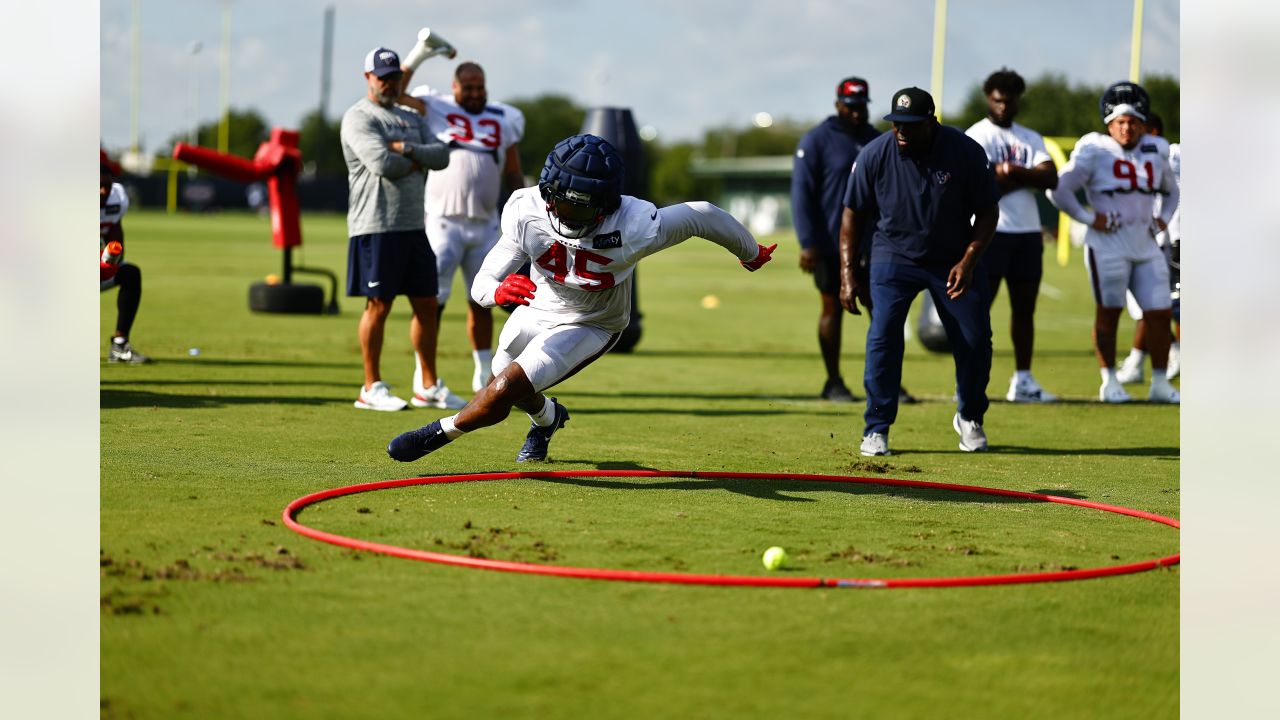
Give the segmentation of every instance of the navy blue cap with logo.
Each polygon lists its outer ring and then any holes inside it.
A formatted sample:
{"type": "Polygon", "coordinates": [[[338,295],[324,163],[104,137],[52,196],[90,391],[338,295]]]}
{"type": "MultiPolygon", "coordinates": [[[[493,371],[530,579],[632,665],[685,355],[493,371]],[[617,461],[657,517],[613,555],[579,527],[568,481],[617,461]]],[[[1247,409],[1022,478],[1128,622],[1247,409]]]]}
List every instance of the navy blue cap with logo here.
{"type": "Polygon", "coordinates": [[[367,54],[364,64],[364,72],[371,73],[379,77],[384,77],[391,74],[402,72],[400,58],[395,52],[384,47],[377,47],[367,54]]]}
{"type": "Polygon", "coordinates": [[[935,108],[933,99],[929,93],[917,87],[911,87],[900,90],[894,94],[890,114],[884,116],[883,120],[899,123],[907,123],[923,121],[934,116],[935,108]]]}

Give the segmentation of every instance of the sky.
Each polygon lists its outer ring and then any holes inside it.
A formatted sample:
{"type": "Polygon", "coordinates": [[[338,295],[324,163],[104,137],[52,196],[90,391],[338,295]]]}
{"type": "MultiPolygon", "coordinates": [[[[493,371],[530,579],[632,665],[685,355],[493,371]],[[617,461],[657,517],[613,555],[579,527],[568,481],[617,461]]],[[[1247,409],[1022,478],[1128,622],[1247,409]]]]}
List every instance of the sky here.
{"type": "MultiPolygon", "coordinates": [[[[447,87],[457,62],[473,59],[485,67],[491,100],[506,100],[564,93],[584,107],[631,107],[638,125],[651,125],[663,141],[698,139],[706,129],[725,126],[746,127],[757,112],[810,124],[831,113],[837,81],[856,74],[870,82],[872,115],[884,114],[894,90],[913,85],[931,89],[934,0],[788,0],[650,0],[642,4],[579,0],[473,0],[465,4],[427,0],[229,0],[231,11],[230,107],[257,110],[273,125],[292,127],[320,105],[324,7],[335,7],[332,88],[326,112],[334,118],[364,94],[362,63],[367,51],[382,44],[404,54],[425,25],[459,48],[457,59],[431,58],[419,70],[420,81],[447,87]]],[[[1121,0],[1073,0],[1069,1],[954,0],[949,3],[941,106],[943,118],[957,111],[966,93],[1003,64],[1032,79],[1046,72],[1061,73],[1074,83],[1104,85],[1128,77],[1131,50],[1132,4],[1121,0]]],[[[139,142],[144,150],[158,150],[171,137],[218,116],[224,0],[136,0],[140,10],[139,142]]],[[[113,151],[130,146],[133,0],[101,0],[100,11],[101,143],[113,151]]],[[[1180,10],[1178,0],[1145,0],[1141,72],[1179,77],[1180,10]]]]}

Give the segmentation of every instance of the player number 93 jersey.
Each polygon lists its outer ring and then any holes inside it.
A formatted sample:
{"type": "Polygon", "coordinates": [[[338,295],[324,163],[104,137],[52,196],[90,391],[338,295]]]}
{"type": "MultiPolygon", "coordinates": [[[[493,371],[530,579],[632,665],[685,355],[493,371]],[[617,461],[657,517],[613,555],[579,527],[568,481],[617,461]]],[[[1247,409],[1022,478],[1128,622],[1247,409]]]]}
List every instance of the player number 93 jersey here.
{"type": "Polygon", "coordinates": [[[1169,145],[1165,139],[1157,136],[1143,136],[1132,149],[1126,150],[1109,135],[1091,133],[1081,138],[1073,150],[1069,163],[1063,169],[1060,186],[1071,186],[1069,175],[1084,174],[1084,187],[1090,204],[1096,212],[1107,214],[1115,213],[1121,224],[1149,224],[1154,214],[1155,200],[1158,196],[1169,194],[1165,184],[1172,182],[1168,165],[1169,145]]]}

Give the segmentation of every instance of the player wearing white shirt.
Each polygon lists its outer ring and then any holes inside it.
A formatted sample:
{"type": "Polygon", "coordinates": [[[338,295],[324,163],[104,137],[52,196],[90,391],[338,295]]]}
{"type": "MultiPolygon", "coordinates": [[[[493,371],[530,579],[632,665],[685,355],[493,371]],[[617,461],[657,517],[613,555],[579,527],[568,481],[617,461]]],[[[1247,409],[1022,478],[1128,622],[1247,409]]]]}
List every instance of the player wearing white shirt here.
{"type": "Polygon", "coordinates": [[[1087,225],[1085,258],[1097,303],[1094,327],[1094,342],[1103,381],[1098,394],[1103,402],[1126,402],[1131,399],[1115,375],[1117,325],[1125,303],[1125,291],[1131,290],[1148,319],[1148,341],[1153,367],[1148,399],[1154,402],[1180,403],[1179,392],[1168,383],[1166,373],[1171,305],[1167,264],[1153,236],[1164,229],[1178,204],[1179,191],[1168,164],[1166,140],[1146,134],[1145,121],[1149,112],[1149,99],[1144,89],[1130,82],[1112,84],[1103,94],[1100,105],[1107,134],[1090,133],[1081,138],[1060,175],[1057,189],[1049,192],[1050,200],[1074,219],[1087,225]],[[1074,194],[1083,188],[1093,211],[1083,208],[1074,194]],[[1159,216],[1153,214],[1156,194],[1165,195],[1159,216]]]}
{"type": "Polygon", "coordinates": [[[108,355],[108,362],[134,364],[150,363],[151,359],[133,349],[129,342],[129,335],[139,307],[142,290],[141,270],[138,266],[123,260],[124,233],[121,220],[129,207],[129,200],[123,185],[114,181],[114,177],[120,173],[120,168],[104,151],[100,149],[100,292],[119,287],[117,299],[117,320],[108,355]],[[107,246],[113,242],[121,243],[121,253],[117,256],[108,257],[107,246]]]}
{"type": "MultiPolygon", "coordinates": [[[[1170,289],[1174,329],[1171,339],[1167,362],[1166,377],[1171,380],[1179,375],[1180,293],[1180,217],[1181,197],[1174,212],[1165,231],[1156,235],[1156,240],[1170,266],[1170,289]]],[[[1147,355],[1146,324],[1142,310],[1131,292],[1126,295],[1127,312],[1135,321],[1133,344],[1129,354],[1117,367],[1117,377],[1122,384],[1142,383],[1144,379],[1144,367],[1147,355]]],[[[1169,165],[1180,192],[1180,145],[1168,144],[1169,165]]],[[[1147,124],[1149,134],[1164,137],[1163,122],[1157,113],[1151,113],[1147,124]]],[[[1157,196],[1155,208],[1162,208],[1162,196],[1157,196]]]]}
{"type": "Polygon", "coordinates": [[[1023,78],[1011,69],[1003,68],[987,77],[983,87],[988,106],[988,116],[970,127],[965,133],[982,146],[995,173],[997,185],[1002,193],[999,203],[999,218],[995,234],[983,257],[990,285],[989,302],[994,303],[1002,279],[1007,283],[1011,311],[1010,332],[1015,358],[1015,368],[1006,397],[1009,402],[1051,402],[1057,397],[1042,388],[1031,372],[1035,329],[1034,316],[1043,270],[1044,245],[1034,191],[1051,189],[1057,185],[1057,173],[1040,134],[1015,122],[1025,85],[1023,78]]]}
{"type": "Polygon", "coordinates": [[[559,142],[547,158],[537,187],[514,192],[504,209],[501,238],[480,269],[472,289],[472,299],[484,306],[518,304],[504,327],[494,359],[494,380],[457,414],[394,438],[387,448],[392,459],[408,462],[434,451],[464,433],[501,422],[515,406],[528,413],[533,422],[516,461],[545,460],[552,435],[570,419],[566,408],[542,392],[575,374],[609,350],[628,323],[635,264],[643,258],[694,236],[704,237],[730,250],[749,271],[767,264],[774,248],[758,245],[748,230],[725,212],[706,202],[685,203],[659,209],[651,203],[621,194],[623,168],[621,156],[606,140],[584,133],[559,142]],[[533,279],[513,271],[530,261],[533,279]]]}
{"type": "MultiPolygon", "coordinates": [[[[518,153],[526,122],[520,110],[508,104],[488,101],[484,70],[474,62],[463,62],[455,70],[451,94],[420,84],[408,94],[419,102],[411,105],[424,112],[428,127],[435,136],[451,148],[448,168],[428,174],[425,191],[425,223],[427,235],[437,260],[439,284],[438,299],[442,310],[450,297],[454,274],[460,267],[468,295],[479,267],[499,236],[497,205],[504,186],[508,193],[525,186],[518,153]]],[[[479,391],[491,378],[492,315],[490,309],[469,302],[468,329],[476,367],[473,376],[473,390],[479,391]]],[[[406,67],[406,77],[413,72],[406,67]]]]}

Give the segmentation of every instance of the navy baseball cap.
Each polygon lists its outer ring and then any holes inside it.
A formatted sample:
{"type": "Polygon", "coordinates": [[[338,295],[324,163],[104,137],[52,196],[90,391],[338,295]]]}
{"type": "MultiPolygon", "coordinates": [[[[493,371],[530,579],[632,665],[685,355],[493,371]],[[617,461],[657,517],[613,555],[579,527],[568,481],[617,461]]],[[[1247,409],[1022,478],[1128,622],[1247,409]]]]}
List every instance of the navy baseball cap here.
{"type": "Polygon", "coordinates": [[[935,110],[934,101],[929,93],[917,87],[911,87],[900,90],[894,94],[892,102],[892,112],[882,118],[887,121],[902,123],[918,122],[933,117],[935,110]]]}
{"type": "Polygon", "coordinates": [[[377,47],[367,54],[364,64],[364,72],[373,74],[379,77],[384,77],[390,74],[402,72],[400,58],[395,52],[384,47],[377,47]]]}
{"type": "Polygon", "coordinates": [[[843,104],[848,105],[870,103],[868,83],[864,79],[857,77],[850,77],[841,81],[837,87],[837,100],[843,104]]]}

